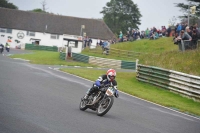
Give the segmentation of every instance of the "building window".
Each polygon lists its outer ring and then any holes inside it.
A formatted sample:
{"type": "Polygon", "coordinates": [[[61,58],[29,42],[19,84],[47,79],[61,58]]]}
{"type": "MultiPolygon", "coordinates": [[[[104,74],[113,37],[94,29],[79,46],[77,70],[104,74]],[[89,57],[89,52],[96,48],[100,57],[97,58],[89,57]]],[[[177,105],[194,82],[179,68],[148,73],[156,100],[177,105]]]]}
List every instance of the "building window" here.
{"type": "Polygon", "coordinates": [[[59,35],[53,34],[51,34],[51,39],[59,39],[59,35]]]}
{"type": "Polygon", "coordinates": [[[12,29],[8,29],[0,28],[0,32],[5,33],[11,33],[12,35],[12,29]]]}
{"type": "Polygon", "coordinates": [[[1,27],[0,32],[6,33],[6,29],[2,29],[1,27]]]}
{"type": "Polygon", "coordinates": [[[69,47],[71,47],[78,48],[78,41],[69,41],[69,47]]]}
{"type": "Polygon", "coordinates": [[[7,29],[7,33],[11,33],[12,35],[12,29],[7,29]]]}
{"type": "Polygon", "coordinates": [[[27,31],[27,35],[30,36],[35,36],[35,32],[27,31]]]}

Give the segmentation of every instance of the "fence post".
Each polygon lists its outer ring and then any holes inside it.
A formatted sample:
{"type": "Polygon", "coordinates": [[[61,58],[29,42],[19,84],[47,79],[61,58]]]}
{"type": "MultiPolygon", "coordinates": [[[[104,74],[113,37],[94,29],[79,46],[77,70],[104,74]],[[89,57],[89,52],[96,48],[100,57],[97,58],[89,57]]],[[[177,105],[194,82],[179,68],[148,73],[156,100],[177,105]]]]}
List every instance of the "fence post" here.
{"type": "Polygon", "coordinates": [[[136,67],[135,65],[136,70],[136,74],[138,71],[138,67],[137,67],[139,60],[140,59],[136,59],[136,64],[135,62],[136,67]]]}
{"type": "Polygon", "coordinates": [[[197,49],[200,49],[200,38],[197,42],[197,49]]]}
{"type": "Polygon", "coordinates": [[[129,57],[129,50],[128,53],[127,57],[129,57]]]}
{"type": "Polygon", "coordinates": [[[182,51],[185,51],[185,44],[183,43],[186,43],[182,40],[181,39],[182,51]]]}

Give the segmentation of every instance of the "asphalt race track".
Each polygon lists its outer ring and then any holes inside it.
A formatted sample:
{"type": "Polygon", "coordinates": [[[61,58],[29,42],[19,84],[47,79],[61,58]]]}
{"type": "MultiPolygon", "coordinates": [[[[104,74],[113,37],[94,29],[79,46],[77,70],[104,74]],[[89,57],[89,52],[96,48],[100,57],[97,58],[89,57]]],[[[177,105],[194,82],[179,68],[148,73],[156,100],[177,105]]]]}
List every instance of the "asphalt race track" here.
{"type": "MultiPolygon", "coordinates": [[[[92,84],[92,82],[78,77],[49,68],[49,66],[31,64],[26,61],[8,58],[10,57],[6,56],[0,55],[0,133],[200,133],[200,118],[198,118],[174,111],[136,98],[122,93],[120,93],[120,98],[116,99],[112,108],[105,116],[101,117],[97,116],[95,112],[91,110],[81,111],[79,109],[79,105],[80,99],[92,84]]],[[[11,50],[10,54],[14,54],[28,52],[20,50],[11,50]]]]}

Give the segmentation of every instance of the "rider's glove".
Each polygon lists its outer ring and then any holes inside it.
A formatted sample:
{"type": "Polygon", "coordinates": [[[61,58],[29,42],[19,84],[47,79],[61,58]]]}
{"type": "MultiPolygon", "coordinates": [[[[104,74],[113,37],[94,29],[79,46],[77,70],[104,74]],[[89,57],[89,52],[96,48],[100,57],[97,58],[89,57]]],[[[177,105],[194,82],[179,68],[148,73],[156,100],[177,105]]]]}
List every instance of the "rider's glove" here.
{"type": "Polygon", "coordinates": [[[117,99],[119,97],[118,90],[116,90],[114,94],[117,99]]]}

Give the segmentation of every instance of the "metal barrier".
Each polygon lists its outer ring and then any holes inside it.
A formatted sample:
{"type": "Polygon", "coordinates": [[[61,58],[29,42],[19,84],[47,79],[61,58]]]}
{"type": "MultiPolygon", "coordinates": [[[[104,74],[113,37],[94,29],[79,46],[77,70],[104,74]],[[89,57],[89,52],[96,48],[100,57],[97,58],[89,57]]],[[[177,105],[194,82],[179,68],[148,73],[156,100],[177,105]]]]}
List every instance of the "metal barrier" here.
{"type": "Polygon", "coordinates": [[[105,51],[99,46],[93,49],[89,49],[89,52],[101,54],[104,54],[113,55],[117,57],[123,57],[131,59],[136,59],[141,53],[130,51],[123,50],[111,48],[107,51],[105,51]]]}
{"type": "Polygon", "coordinates": [[[81,54],[76,53],[72,53],[73,60],[81,62],[88,63],[89,61],[89,56],[81,54]]]}
{"type": "Polygon", "coordinates": [[[198,40],[197,43],[197,49],[200,49],[200,40],[198,40]]]}
{"type": "Polygon", "coordinates": [[[66,60],[66,53],[60,52],[60,54],[59,58],[62,60],[66,60]]]}
{"type": "Polygon", "coordinates": [[[138,63],[136,71],[137,73],[136,79],[140,81],[145,82],[161,87],[180,94],[191,98],[197,101],[200,101],[200,77],[187,74],[175,71],[164,69],[156,67],[148,66],[139,64],[138,63]]]}
{"type": "Polygon", "coordinates": [[[49,51],[53,51],[57,52],[58,51],[58,47],[56,46],[46,46],[31,44],[25,44],[25,50],[38,50],[49,51]]]}
{"type": "Polygon", "coordinates": [[[118,68],[119,69],[130,69],[135,70],[136,68],[136,62],[132,62],[119,60],[112,59],[102,58],[98,57],[90,56],[85,55],[76,53],[72,53],[72,56],[73,60],[87,63],[95,65],[102,67],[118,68]]]}
{"type": "Polygon", "coordinates": [[[194,42],[187,40],[182,40],[178,42],[179,49],[180,51],[191,50],[196,49],[200,47],[200,40],[198,40],[196,44],[194,42]]]}

